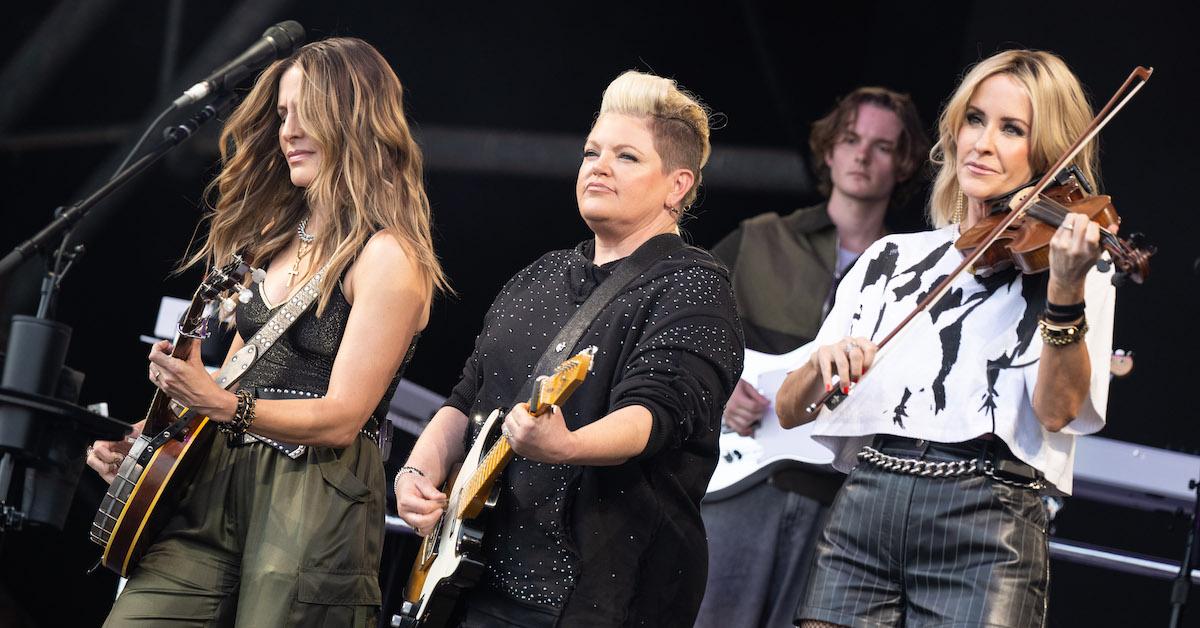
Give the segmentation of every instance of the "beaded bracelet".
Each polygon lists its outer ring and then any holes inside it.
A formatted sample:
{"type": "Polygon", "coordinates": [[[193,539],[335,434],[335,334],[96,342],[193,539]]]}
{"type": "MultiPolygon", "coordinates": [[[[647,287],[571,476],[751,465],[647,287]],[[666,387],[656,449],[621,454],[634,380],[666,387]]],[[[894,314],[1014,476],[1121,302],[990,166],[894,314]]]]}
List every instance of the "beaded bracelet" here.
{"type": "Polygon", "coordinates": [[[399,492],[398,485],[401,478],[405,473],[410,473],[418,475],[422,477],[426,477],[424,472],[415,467],[409,466],[406,465],[400,468],[395,477],[393,489],[398,497],[399,492]]]}
{"type": "Polygon", "coordinates": [[[219,430],[233,438],[242,436],[249,428],[256,417],[255,411],[256,399],[250,390],[240,390],[236,393],[238,398],[237,408],[229,423],[218,424],[219,430]]]}
{"type": "Polygon", "coordinates": [[[1066,325],[1047,320],[1047,316],[1042,316],[1038,322],[1041,336],[1044,343],[1053,346],[1065,346],[1077,342],[1083,338],[1088,330],[1086,318],[1080,318],[1077,323],[1066,325]]]}

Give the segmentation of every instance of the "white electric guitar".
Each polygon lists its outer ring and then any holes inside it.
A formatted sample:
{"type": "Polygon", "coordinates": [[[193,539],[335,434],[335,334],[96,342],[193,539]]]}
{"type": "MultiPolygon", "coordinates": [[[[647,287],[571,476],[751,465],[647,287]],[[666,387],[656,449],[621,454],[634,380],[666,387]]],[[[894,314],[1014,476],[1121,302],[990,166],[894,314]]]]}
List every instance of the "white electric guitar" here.
{"type": "Polygon", "coordinates": [[[709,502],[718,501],[738,494],[757,484],[783,467],[806,465],[829,466],[834,458],[833,453],[812,439],[814,421],[792,429],[783,429],[775,411],[775,396],[787,373],[804,364],[815,347],[810,343],[785,354],[775,355],[746,350],[742,379],[749,383],[770,400],[770,404],[753,435],[745,437],[724,427],[719,440],[719,459],[703,500],[709,502]]]}

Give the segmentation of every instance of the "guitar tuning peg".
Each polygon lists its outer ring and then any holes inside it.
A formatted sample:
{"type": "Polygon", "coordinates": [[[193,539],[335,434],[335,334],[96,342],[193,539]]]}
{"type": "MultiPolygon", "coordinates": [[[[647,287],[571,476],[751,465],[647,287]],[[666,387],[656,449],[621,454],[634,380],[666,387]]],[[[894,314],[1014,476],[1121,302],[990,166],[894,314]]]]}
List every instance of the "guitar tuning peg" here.
{"type": "Polygon", "coordinates": [[[249,303],[253,296],[252,291],[248,289],[243,287],[239,291],[237,299],[241,304],[249,303]]]}
{"type": "Polygon", "coordinates": [[[227,314],[231,313],[236,309],[237,303],[234,299],[229,297],[221,298],[221,310],[227,314]]]}
{"type": "Polygon", "coordinates": [[[251,273],[252,281],[259,283],[265,282],[266,277],[266,271],[260,268],[253,268],[251,273]]]}

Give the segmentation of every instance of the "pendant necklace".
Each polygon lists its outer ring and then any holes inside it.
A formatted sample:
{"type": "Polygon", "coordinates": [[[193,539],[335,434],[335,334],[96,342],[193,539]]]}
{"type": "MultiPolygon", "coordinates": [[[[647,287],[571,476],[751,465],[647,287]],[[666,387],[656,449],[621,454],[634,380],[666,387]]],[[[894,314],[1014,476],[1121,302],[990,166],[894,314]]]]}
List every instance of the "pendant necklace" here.
{"type": "Polygon", "coordinates": [[[287,284],[290,289],[294,284],[297,277],[300,273],[299,269],[302,258],[308,254],[310,246],[316,237],[306,232],[306,227],[308,219],[307,217],[300,221],[297,227],[297,234],[300,241],[297,250],[296,259],[292,267],[288,272],[289,278],[287,284]]]}

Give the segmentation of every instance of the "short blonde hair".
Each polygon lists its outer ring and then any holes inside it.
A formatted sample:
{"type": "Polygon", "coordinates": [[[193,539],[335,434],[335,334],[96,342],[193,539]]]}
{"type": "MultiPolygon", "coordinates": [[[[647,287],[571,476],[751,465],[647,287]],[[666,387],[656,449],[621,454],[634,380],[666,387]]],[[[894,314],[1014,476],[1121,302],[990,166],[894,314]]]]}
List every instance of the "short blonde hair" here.
{"type": "Polygon", "coordinates": [[[609,84],[603,95],[600,114],[611,113],[650,118],[650,127],[654,140],[655,149],[662,158],[664,173],[682,168],[689,170],[695,175],[695,182],[682,200],[684,210],[694,203],[702,177],[701,172],[710,155],[708,110],[696,96],[684,90],[673,80],[629,69],[609,84]]]}
{"type": "MultiPolygon", "coordinates": [[[[934,227],[943,227],[950,223],[961,190],[957,180],[956,158],[957,150],[957,134],[964,122],[969,102],[980,83],[997,74],[1008,75],[1024,88],[1030,99],[1032,111],[1029,158],[1032,172],[1040,176],[1068,149],[1074,139],[1081,134],[1093,118],[1093,110],[1078,79],[1062,59],[1053,53],[1035,50],[1009,50],[994,55],[980,62],[969,70],[943,109],[938,122],[938,141],[931,150],[930,159],[939,169],[934,182],[928,209],[928,217],[934,227]]],[[[1091,142],[1073,161],[1087,180],[1100,189],[1097,143],[1091,142]]]]}

